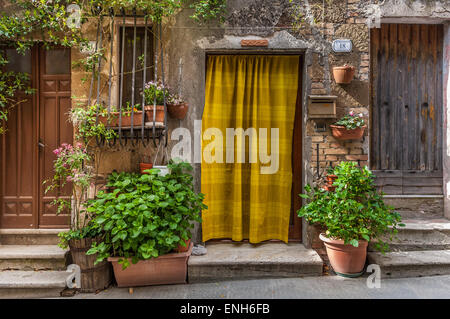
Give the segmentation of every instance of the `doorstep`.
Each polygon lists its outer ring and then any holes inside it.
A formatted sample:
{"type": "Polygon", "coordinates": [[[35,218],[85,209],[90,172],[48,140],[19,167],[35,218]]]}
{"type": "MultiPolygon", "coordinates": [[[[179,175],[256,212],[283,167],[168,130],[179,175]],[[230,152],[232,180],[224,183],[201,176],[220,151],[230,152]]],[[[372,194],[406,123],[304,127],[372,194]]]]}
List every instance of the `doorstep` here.
{"type": "Polygon", "coordinates": [[[304,245],[299,243],[288,243],[290,244],[268,242],[263,244],[235,243],[206,243],[207,254],[202,256],[190,256],[188,263],[188,283],[209,282],[229,280],[255,279],[268,278],[291,278],[309,276],[322,276],[323,262],[317,252],[311,249],[306,249],[304,245]]]}

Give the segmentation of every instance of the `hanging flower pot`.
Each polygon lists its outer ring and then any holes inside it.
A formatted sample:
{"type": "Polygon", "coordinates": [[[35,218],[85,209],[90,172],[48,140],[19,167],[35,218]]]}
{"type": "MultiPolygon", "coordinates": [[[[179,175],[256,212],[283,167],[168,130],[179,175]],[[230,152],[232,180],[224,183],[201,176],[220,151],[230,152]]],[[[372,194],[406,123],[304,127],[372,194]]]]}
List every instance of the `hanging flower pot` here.
{"type": "Polygon", "coordinates": [[[347,84],[351,82],[354,76],[355,70],[356,69],[352,66],[346,65],[339,67],[333,67],[333,72],[334,78],[336,83],[341,84],[347,84]]]}
{"type": "Polygon", "coordinates": [[[184,119],[187,113],[189,108],[187,103],[182,103],[178,104],[168,104],[167,106],[168,112],[173,118],[181,120],[184,119]]]}
{"type": "MultiPolygon", "coordinates": [[[[155,122],[163,123],[164,121],[164,106],[162,105],[157,105],[156,107],[156,111],[155,122]]],[[[153,122],[153,118],[154,106],[152,105],[148,105],[144,108],[145,110],[146,122],[153,122]]]]}
{"type": "Polygon", "coordinates": [[[327,254],[334,271],[338,274],[347,277],[357,277],[362,275],[366,259],[368,242],[364,240],[358,241],[358,247],[354,247],[353,245],[344,243],[344,240],[336,239],[332,239],[325,236],[322,232],[319,237],[324,243],[326,248],[327,254]]]}

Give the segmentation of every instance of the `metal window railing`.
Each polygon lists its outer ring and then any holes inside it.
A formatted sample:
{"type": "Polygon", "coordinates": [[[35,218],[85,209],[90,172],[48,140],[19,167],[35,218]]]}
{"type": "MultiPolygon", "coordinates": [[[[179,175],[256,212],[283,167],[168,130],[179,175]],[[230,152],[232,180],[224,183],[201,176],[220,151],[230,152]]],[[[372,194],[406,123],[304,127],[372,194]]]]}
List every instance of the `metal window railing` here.
{"type": "MultiPolygon", "coordinates": [[[[113,61],[112,61],[114,45],[115,18],[123,18],[123,31],[121,35],[120,69],[119,78],[119,97],[117,115],[118,113],[118,126],[111,126],[108,120],[105,128],[115,130],[116,136],[106,142],[104,137],[97,139],[97,145],[101,147],[108,145],[112,148],[118,141],[121,146],[126,146],[129,139],[132,146],[136,146],[140,141],[144,147],[150,144],[150,137],[155,147],[157,146],[157,141],[167,146],[168,141],[167,136],[167,99],[165,87],[164,61],[161,57],[161,81],[163,90],[164,106],[164,122],[156,122],[156,116],[157,106],[156,95],[153,104],[153,118],[146,118],[145,94],[142,95],[141,111],[135,111],[136,102],[135,98],[136,82],[136,67],[137,17],[144,18],[144,34],[142,90],[144,89],[147,79],[147,69],[148,29],[149,25],[147,15],[138,15],[134,7],[132,11],[132,15],[127,15],[123,7],[118,15],[112,8],[109,11],[111,36],[110,44],[107,106],[106,105],[107,117],[109,119],[113,113],[111,104],[113,61]],[[130,126],[123,126],[124,75],[125,33],[126,18],[133,18],[133,38],[131,82],[131,94],[130,109],[126,110],[130,117],[130,126]],[[142,121],[139,125],[135,125],[134,118],[137,112],[142,112],[142,121]]],[[[89,92],[88,105],[91,106],[94,85],[95,81],[95,76],[97,73],[97,87],[96,104],[97,108],[96,121],[97,125],[99,122],[101,98],[100,92],[101,80],[102,57],[100,57],[93,69],[89,92]]],[[[161,23],[157,25],[152,25],[154,57],[154,79],[155,87],[157,84],[158,70],[158,48],[162,58],[164,54],[161,23]]],[[[103,42],[102,25],[104,16],[100,16],[97,26],[97,32],[95,46],[95,52],[97,55],[102,48],[103,42]]]]}

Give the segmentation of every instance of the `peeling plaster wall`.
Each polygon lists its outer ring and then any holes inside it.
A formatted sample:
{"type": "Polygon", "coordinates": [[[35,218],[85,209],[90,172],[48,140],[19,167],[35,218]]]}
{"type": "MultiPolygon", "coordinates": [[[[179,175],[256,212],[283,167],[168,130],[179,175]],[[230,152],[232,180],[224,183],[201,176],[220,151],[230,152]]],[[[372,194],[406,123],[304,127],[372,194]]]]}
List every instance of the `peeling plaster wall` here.
{"type": "Polygon", "coordinates": [[[444,194],[445,197],[444,202],[444,213],[445,217],[450,218],[450,128],[449,124],[450,114],[450,70],[449,72],[450,64],[450,25],[448,22],[444,28],[443,72],[443,79],[444,83],[443,87],[444,93],[443,91],[444,97],[443,99],[444,103],[444,109],[447,112],[443,112],[444,116],[443,124],[444,132],[443,137],[444,141],[443,150],[443,167],[444,176],[443,174],[444,194]]]}

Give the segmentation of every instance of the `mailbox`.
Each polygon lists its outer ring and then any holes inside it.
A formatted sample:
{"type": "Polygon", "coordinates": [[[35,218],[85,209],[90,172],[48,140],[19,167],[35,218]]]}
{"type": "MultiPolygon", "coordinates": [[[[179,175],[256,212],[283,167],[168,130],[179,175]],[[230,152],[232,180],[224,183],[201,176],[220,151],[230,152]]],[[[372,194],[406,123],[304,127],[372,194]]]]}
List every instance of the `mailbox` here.
{"type": "Polygon", "coordinates": [[[336,104],[337,96],[312,95],[310,95],[308,105],[308,114],[309,118],[336,118],[336,104]]]}

